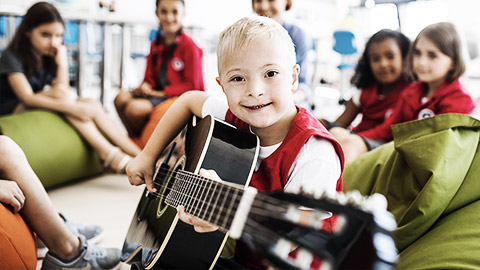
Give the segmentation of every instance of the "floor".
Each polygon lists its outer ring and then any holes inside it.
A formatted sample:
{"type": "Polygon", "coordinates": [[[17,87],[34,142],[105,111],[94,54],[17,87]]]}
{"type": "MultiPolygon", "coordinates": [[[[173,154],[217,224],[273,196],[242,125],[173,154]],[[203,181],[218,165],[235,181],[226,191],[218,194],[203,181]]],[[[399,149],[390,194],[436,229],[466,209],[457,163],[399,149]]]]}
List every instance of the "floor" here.
{"type": "MultiPolygon", "coordinates": [[[[130,186],[126,175],[109,174],[105,174],[100,176],[89,179],[70,185],[56,189],[49,190],[48,192],[53,203],[56,208],[70,219],[83,224],[96,224],[102,226],[104,230],[104,235],[98,245],[102,247],[116,247],[121,249],[131,221],[139,200],[143,193],[144,187],[130,186]]],[[[120,269],[130,269],[129,264],[122,264],[120,269]]],[[[41,268],[41,261],[38,262],[37,269],[41,268]]]]}

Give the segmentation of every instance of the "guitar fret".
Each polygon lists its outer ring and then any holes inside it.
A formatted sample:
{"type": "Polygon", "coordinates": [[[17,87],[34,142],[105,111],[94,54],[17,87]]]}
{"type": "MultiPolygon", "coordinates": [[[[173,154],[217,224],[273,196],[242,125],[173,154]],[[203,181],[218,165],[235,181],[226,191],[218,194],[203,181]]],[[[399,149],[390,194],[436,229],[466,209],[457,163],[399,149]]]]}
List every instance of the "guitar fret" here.
{"type": "Polygon", "coordinates": [[[176,193],[175,191],[178,184],[176,181],[172,186],[171,190],[168,193],[166,197],[165,202],[168,205],[175,206],[175,201],[176,193]]]}
{"type": "Polygon", "coordinates": [[[212,217],[214,216],[214,212],[215,212],[219,197],[219,192],[217,192],[217,187],[220,185],[216,182],[213,182],[212,180],[211,185],[215,186],[214,187],[214,189],[212,192],[212,199],[215,195],[215,201],[212,203],[211,203],[209,211],[210,213],[209,217],[207,220],[210,222],[212,222],[212,217]]]}
{"type": "Polygon", "coordinates": [[[205,193],[206,182],[207,182],[205,178],[199,178],[199,186],[201,191],[199,192],[198,196],[196,216],[200,218],[202,218],[203,207],[205,206],[205,193]]]}
{"type": "Polygon", "coordinates": [[[198,176],[192,176],[194,175],[188,177],[191,182],[192,186],[192,191],[190,194],[191,198],[190,203],[190,211],[189,213],[195,216],[197,216],[197,207],[199,200],[198,195],[200,191],[199,183],[198,178],[198,176]]]}
{"type": "Polygon", "coordinates": [[[195,185],[196,187],[193,194],[192,195],[194,201],[192,203],[192,215],[197,216],[198,216],[198,206],[200,201],[199,194],[201,190],[201,182],[199,177],[197,176],[192,179],[193,180],[195,180],[195,185]]]}
{"type": "Polygon", "coordinates": [[[222,203],[218,205],[217,204],[215,208],[217,213],[216,215],[214,224],[217,224],[218,226],[218,222],[221,214],[222,214],[222,210],[227,198],[228,197],[224,195],[223,189],[227,187],[225,186],[220,186],[220,191],[218,195],[218,196],[222,197],[221,202],[222,203]]]}
{"type": "Polygon", "coordinates": [[[185,174],[184,177],[185,182],[186,186],[185,193],[184,191],[185,196],[185,200],[184,204],[186,212],[191,213],[192,211],[192,201],[196,200],[195,199],[193,195],[193,194],[195,191],[195,185],[192,180],[192,178],[190,174],[185,174]]]}
{"type": "MultiPolygon", "coordinates": [[[[233,219],[232,212],[232,208],[234,205],[235,201],[237,201],[238,189],[230,188],[230,189],[233,193],[233,198],[231,198],[229,206],[226,210],[226,212],[225,214],[223,228],[228,228],[227,225],[230,224],[233,219]]],[[[238,205],[238,204],[239,203],[235,204],[238,205]]]]}
{"type": "Polygon", "coordinates": [[[184,195],[187,189],[187,183],[185,180],[185,178],[183,174],[182,177],[180,177],[178,181],[179,183],[179,187],[178,194],[179,198],[178,205],[185,205],[185,203],[186,199],[187,199],[185,195],[184,195]]]}
{"type": "Polygon", "coordinates": [[[211,190],[212,183],[215,181],[210,180],[206,180],[205,183],[206,188],[205,189],[206,191],[205,196],[203,199],[204,205],[206,206],[200,218],[209,222],[211,221],[209,220],[207,220],[207,215],[211,209],[211,199],[213,195],[213,194],[211,190]],[[208,188],[207,186],[208,184],[208,188]]]}

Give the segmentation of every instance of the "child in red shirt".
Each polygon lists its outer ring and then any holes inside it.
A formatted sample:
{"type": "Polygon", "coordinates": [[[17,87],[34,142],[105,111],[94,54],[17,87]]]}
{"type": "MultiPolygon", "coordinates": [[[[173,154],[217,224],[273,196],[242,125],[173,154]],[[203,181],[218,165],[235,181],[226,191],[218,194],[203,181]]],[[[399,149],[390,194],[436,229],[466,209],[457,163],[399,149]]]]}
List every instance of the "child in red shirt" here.
{"type": "Polygon", "coordinates": [[[169,98],[178,96],[187,91],[192,89],[203,90],[204,88],[202,69],[202,51],[187,34],[183,33],[182,26],[185,9],[183,0],[168,1],[156,0],[156,14],[160,23],[160,29],[156,39],[152,42],[150,52],[147,58],[147,64],[144,79],[140,86],[131,91],[123,91],[118,94],[114,102],[117,111],[131,138],[139,137],[152,112],[155,107],[169,98]]]}
{"type": "Polygon", "coordinates": [[[347,134],[343,133],[343,137],[337,135],[337,131],[343,132],[334,128],[330,130],[345,148],[346,162],[352,161],[360,155],[372,149],[367,142],[371,140],[384,143],[393,139],[390,125],[423,118],[445,113],[461,113],[468,114],[473,111],[474,104],[471,98],[459,81],[459,77],[465,72],[465,65],[462,57],[460,39],[453,24],[444,22],[431,25],[420,32],[413,44],[408,55],[408,69],[410,73],[417,81],[409,85],[402,93],[390,117],[382,124],[372,129],[362,131],[357,134],[347,134]]]}
{"type": "MultiPolygon", "coordinates": [[[[401,92],[407,85],[408,77],[405,72],[406,58],[410,45],[410,40],[400,32],[387,29],[383,29],[374,34],[367,42],[363,53],[358,63],[354,74],[350,82],[360,90],[347,102],[345,110],[337,119],[333,124],[327,123],[328,128],[338,126],[350,129],[349,126],[360,112],[362,116],[360,124],[351,128],[352,131],[357,132],[372,128],[384,122],[386,118],[390,115],[394,106],[401,92]]],[[[321,120],[323,124],[327,121],[321,120]]]]}
{"type": "MultiPolygon", "coordinates": [[[[152,180],[153,169],[158,156],[175,135],[179,133],[193,115],[201,117],[211,115],[224,120],[242,129],[249,129],[260,138],[260,150],[257,166],[249,184],[264,192],[282,190],[286,192],[299,192],[303,188],[314,193],[325,191],[333,192],[342,190],[343,151],[340,145],[317,120],[306,110],[295,105],[293,94],[298,85],[299,66],[296,62],[294,45],[285,29],[272,19],[257,16],[239,20],[221,34],[217,49],[219,77],[216,78],[226,97],[226,101],[220,97],[197,91],[186,92],[175,102],[160,121],[154,133],[139,157],[130,163],[127,170],[130,183],[134,185],[145,184],[150,192],[156,192],[152,180]]],[[[245,267],[262,268],[266,267],[256,258],[252,257],[247,248],[237,242],[235,257],[236,261],[245,267]]],[[[198,233],[216,229],[204,221],[187,214],[182,206],[177,207],[180,220],[192,225],[198,233]]],[[[214,171],[199,170],[202,176],[210,178],[218,178],[214,171]]],[[[301,210],[301,217],[309,214],[310,210],[301,210]]]]}

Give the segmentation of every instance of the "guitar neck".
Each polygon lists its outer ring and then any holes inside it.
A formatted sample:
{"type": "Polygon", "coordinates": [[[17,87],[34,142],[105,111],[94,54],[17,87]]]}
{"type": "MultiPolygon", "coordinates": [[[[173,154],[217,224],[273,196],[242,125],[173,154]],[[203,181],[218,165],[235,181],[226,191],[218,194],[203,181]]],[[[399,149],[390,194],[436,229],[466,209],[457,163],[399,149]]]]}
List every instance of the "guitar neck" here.
{"type": "Polygon", "coordinates": [[[243,186],[238,185],[226,182],[221,182],[202,177],[187,171],[179,170],[174,175],[175,180],[168,195],[167,196],[165,202],[169,205],[175,208],[180,205],[184,206],[187,213],[216,225],[225,230],[230,230],[236,213],[238,209],[242,198],[244,194],[244,190],[243,186]]]}

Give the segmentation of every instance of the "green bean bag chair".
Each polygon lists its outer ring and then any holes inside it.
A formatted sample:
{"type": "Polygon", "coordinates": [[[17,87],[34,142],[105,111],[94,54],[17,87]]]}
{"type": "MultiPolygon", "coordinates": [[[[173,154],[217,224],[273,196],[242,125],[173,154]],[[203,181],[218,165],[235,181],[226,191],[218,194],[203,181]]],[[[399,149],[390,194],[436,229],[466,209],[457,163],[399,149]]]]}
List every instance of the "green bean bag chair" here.
{"type": "Polygon", "coordinates": [[[395,216],[398,226],[395,232],[395,239],[399,255],[398,269],[479,269],[480,265],[480,158],[479,137],[480,121],[467,115],[457,114],[445,114],[392,126],[394,141],[380,147],[362,156],[345,167],[344,178],[344,191],[358,190],[364,195],[383,193],[388,201],[388,210],[395,216]]]}
{"type": "Polygon", "coordinates": [[[99,159],[97,155],[92,149],[79,135],[76,130],[59,115],[50,111],[40,110],[32,110],[21,113],[0,117],[0,133],[13,139],[24,151],[31,166],[43,184],[45,188],[51,187],[67,183],[71,181],[92,176],[102,172],[102,167],[99,159]]]}

